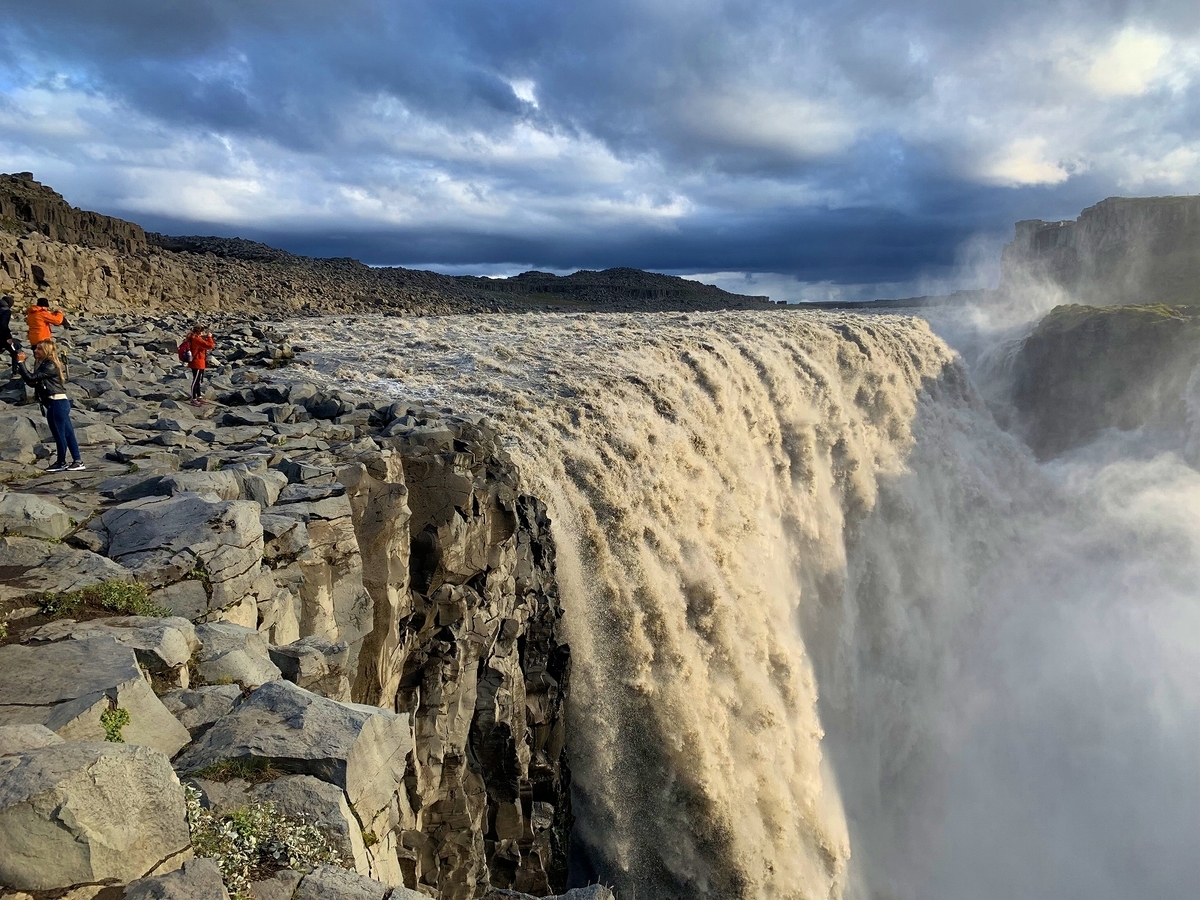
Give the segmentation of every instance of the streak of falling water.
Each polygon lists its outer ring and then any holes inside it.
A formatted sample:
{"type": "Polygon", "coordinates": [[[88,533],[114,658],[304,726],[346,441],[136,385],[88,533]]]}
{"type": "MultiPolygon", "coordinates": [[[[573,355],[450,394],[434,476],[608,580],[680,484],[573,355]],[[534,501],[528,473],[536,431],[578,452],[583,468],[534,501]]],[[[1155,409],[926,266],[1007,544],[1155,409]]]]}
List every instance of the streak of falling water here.
{"type": "Polygon", "coordinates": [[[631,898],[959,898],[1160,896],[1198,873],[1172,829],[1200,825],[1200,801],[1184,736],[1197,733],[1200,627],[1194,587],[1200,574],[1200,478],[1175,459],[1125,472],[1106,460],[1041,467],[991,420],[952,353],[919,319],[785,314],[510,316],[300,323],[306,343],[327,347],[330,377],[491,416],[501,424],[531,488],[550,504],[574,661],[570,757],[576,788],[578,864],[631,898]],[[1094,874],[1116,841],[1122,849],[1155,847],[1147,873],[1094,874]],[[1097,814],[1131,816],[1138,830],[1097,828],[1097,814]],[[1081,774],[1061,768],[1095,752],[1098,769],[1081,774]],[[1154,532],[1171,549],[1130,545],[1154,532]],[[1128,730],[1135,721],[1148,741],[1140,750],[1128,730]],[[1165,766],[1154,777],[1121,763],[1165,766]],[[367,347],[354,339],[365,332],[387,336],[367,347]],[[1168,805],[1164,828],[1151,813],[1168,805]],[[1127,723],[1107,719],[1109,702],[1127,723]],[[1122,774],[1138,787],[1110,784],[1122,774]],[[1105,639],[1120,632],[1132,647],[1105,639]]]}

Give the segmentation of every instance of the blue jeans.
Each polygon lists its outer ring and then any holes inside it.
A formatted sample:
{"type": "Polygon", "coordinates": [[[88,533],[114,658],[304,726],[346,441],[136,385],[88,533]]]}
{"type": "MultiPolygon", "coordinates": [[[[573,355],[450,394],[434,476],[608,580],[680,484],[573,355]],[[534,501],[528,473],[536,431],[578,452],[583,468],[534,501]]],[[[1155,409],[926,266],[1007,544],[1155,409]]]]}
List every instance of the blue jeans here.
{"type": "Polygon", "coordinates": [[[71,404],[69,399],[50,400],[46,409],[47,421],[56,445],[58,464],[64,464],[66,452],[70,451],[73,461],[79,462],[81,458],[79,447],[70,418],[70,412],[71,404]]]}

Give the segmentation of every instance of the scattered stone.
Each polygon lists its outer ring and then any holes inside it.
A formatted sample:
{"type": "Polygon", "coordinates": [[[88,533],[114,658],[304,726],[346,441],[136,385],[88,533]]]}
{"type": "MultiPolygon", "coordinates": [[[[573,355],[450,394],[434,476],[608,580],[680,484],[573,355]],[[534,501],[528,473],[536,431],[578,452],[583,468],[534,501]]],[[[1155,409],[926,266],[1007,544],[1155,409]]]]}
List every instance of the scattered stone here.
{"type": "Polygon", "coordinates": [[[305,874],[292,870],[282,870],[275,873],[272,878],[251,883],[248,888],[252,900],[293,900],[297,886],[305,874]]]}

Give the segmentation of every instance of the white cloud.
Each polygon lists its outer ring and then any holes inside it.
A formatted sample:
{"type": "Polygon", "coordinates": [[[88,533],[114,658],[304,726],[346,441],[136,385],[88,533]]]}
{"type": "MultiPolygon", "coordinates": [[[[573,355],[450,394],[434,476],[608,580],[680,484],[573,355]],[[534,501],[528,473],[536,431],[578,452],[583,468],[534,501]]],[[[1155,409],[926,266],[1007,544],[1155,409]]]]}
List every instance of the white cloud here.
{"type": "Polygon", "coordinates": [[[521,101],[530,105],[535,109],[539,107],[539,103],[536,94],[536,85],[534,81],[530,79],[516,79],[508,81],[514,95],[521,101]]]}
{"type": "Polygon", "coordinates": [[[1044,185],[1058,184],[1068,179],[1071,173],[1061,162],[1052,161],[1047,155],[1047,139],[1036,137],[1013,140],[1001,148],[991,157],[984,160],[979,173],[985,180],[1005,186],[1044,185]]]}
{"type": "Polygon", "coordinates": [[[1097,56],[1087,72],[1087,80],[1090,86],[1102,95],[1117,96],[1137,96],[1147,92],[1156,78],[1163,74],[1162,65],[1171,48],[1171,42],[1165,36],[1133,27],[1128,27],[1121,30],[1097,56]]]}

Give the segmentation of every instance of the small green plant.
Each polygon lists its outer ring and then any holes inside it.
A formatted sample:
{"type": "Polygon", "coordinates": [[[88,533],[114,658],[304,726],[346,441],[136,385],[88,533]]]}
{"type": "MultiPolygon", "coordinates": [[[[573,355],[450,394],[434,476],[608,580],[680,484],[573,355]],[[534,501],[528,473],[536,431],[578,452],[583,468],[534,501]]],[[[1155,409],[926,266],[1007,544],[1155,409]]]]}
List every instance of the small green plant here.
{"type": "Polygon", "coordinates": [[[202,560],[196,559],[192,569],[187,573],[186,578],[199,581],[205,586],[206,590],[211,590],[211,576],[202,560]]]}
{"type": "Polygon", "coordinates": [[[140,467],[134,462],[130,462],[127,467],[126,474],[135,474],[140,471],[140,467]]]}
{"type": "Polygon", "coordinates": [[[193,849],[197,857],[214,859],[221,871],[226,888],[234,900],[249,900],[249,883],[269,877],[276,871],[287,869],[307,872],[320,865],[330,864],[348,866],[323,832],[315,826],[279,814],[271,804],[255,803],[223,815],[216,815],[202,806],[200,792],[190,785],[184,785],[188,823],[193,849]]]}
{"type": "Polygon", "coordinates": [[[196,777],[218,782],[225,782],[235,779],[241,779],[253,784],[257,784],[275,780],[285,773],[274,766],[271,760],[258,757],[243,757],[222,759],[192,774],[196,777]]]}
{"type": "Polygon", "coordinates": [[[362,839],[365,847],[369,848],[377,844],[379,839],[377,835],[373,832],[362,829],[361,833],[362,839]]]}
{"type": "Polygon", "coordinates": [[[100,720],[105,732],[105,742],[124,743],[122,732],[123,727],[130,724],[131,718],[129,711],[118,706],[104,711],[101,715],[100,720]]]}
{"type": "Polygon", "coordinates": [[[61,593],[49,592],[42,594],[38,601],[41,613],[51,618],[59,618],[73,615],[82,607],[129,615],[162,617],[170,615],[170,611],[149,600],[149,587],[137,582],[108,581],[74,591],[61,593]]]}

